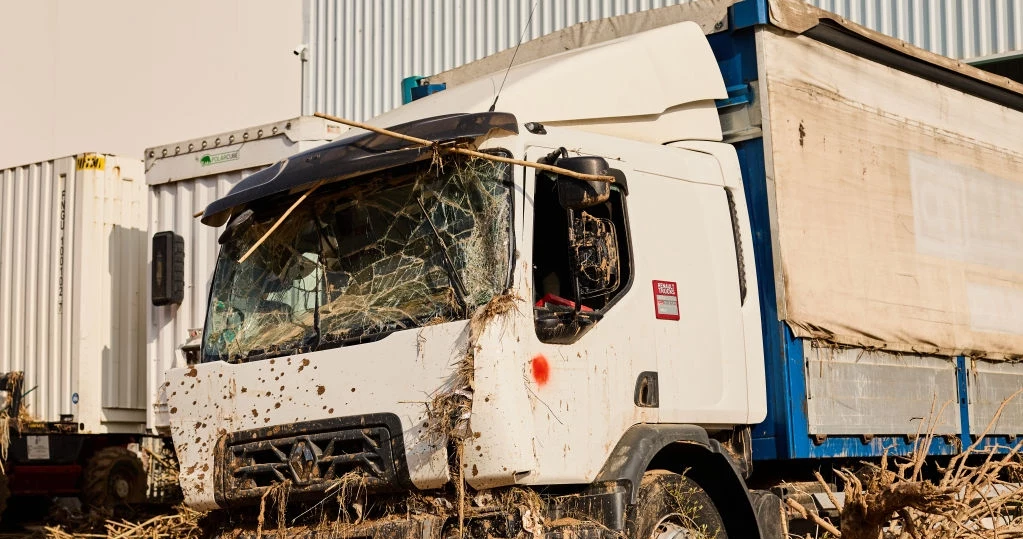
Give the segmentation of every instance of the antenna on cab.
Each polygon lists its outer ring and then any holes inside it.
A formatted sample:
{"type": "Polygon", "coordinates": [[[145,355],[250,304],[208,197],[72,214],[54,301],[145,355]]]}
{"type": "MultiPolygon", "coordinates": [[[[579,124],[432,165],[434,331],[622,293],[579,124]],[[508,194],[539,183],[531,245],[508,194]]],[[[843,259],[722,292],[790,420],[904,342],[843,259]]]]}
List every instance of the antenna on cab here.
{"type": "Polygon", "coordinates": [[[525,34],[528,30],[536,8],[540,0],[536,0],[532,7],[526,22],[520,35],[520,38],[515,48],[510,62],[493,102],[489,109],[489,112],[494,112],[501,92],[506,81],[511,68],[513,67],[515,58],[520,47],[524,39],[525,34]]]}

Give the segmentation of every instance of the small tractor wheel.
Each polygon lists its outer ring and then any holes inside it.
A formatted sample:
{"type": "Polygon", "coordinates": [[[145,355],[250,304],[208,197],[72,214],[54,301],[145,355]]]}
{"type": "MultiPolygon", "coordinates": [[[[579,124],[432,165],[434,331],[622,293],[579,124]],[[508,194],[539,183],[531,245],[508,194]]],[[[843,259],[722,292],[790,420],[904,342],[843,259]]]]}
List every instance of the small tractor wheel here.
{"type": "Polygon", "coordinates": [[[707,493],[695,482],[684,476],[664,470],[652,470],[645,473],[641,481],[635,512],[628,526],[629,536],[638,539],[727,539],[725,528],[721,517],[707,493]]]}
{"type": "Polygon", "coordinates": [[[144,501],[146,496],[147,478],[142,464],[138,457],[124,447],[113,446],[104,448],[94,454],[87,464],[83,473],[83,501],[88,505],[98,508],[113,510],[119,507],[144,501]]]}

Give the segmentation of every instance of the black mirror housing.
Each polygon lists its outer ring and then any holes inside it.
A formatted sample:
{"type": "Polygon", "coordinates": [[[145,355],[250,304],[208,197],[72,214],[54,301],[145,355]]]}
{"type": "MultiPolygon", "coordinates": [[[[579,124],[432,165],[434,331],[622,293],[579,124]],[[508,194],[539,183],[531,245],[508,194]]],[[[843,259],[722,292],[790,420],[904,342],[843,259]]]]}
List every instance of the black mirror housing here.
{"type": "MultiPolygon", "coordinates": [[[[607,201],[610,196],[610,183],[597,181],[587,181],[559,174],[557,181],[559,205],[567,209],[578,210],[593,206],[607,201]]],[[[605,159],[595,156],[582,156],[580,157],[567,157],[559,159],[555,162],[555,166],[583,174],[600,175],[608,175],[609,165],[605,159]]]]}
{"type": "Polygon", "coordinates": [[[183,238],[171,231],[162,231],[154,234],[152,241],[151,298],[153,306],[160,306],[183,303],[184,295],[184,263],[185,251],[183,238]]]}

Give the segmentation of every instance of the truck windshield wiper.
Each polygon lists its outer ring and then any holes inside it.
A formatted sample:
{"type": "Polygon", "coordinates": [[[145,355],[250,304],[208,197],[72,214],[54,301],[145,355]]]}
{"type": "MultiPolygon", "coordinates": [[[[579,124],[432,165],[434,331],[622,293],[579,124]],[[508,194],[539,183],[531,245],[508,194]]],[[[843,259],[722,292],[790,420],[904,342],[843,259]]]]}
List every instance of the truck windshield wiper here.
{"type": "Polygon", "coordinates": [[[469,308],[466,289],[453,263],[448,254],[448,248],[438,230],[429,215],[421,198],[417,198],[418,203],[423,212],[424,217],[429,225],[438,244],[442,252],[446,268],[459,301],[467,313],[469,308]]]}
{"type": "Polygon", "coordinates": [[[257,361],[267,359],[303,353],[312,349],[305,341],[309,339],[307,336],[303,341],[298,342],[287,345],[256,349],[252,350],[243,358],[243,362],[257,361]]]}

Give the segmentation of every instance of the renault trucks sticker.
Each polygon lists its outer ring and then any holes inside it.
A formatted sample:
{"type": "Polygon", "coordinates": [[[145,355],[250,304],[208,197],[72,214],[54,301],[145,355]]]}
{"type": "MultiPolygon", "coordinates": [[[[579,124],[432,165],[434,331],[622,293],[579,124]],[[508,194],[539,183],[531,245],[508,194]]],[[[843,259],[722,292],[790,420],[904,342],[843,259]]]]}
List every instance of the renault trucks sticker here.
{"type": "Polygon", "coordinates": [[[677,286],[675,282],[652,280],[655,308],[655,315],[657,319],[674,320],[680,320],[680,315],[677,291],[677,286]]]}

